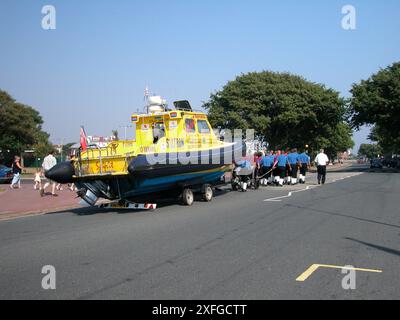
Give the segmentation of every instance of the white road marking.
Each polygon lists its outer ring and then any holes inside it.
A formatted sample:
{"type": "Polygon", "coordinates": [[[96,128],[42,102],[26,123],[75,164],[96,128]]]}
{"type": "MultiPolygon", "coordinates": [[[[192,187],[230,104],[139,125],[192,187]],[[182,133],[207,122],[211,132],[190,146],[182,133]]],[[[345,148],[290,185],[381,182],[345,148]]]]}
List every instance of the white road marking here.
{"type": "MultiPolygon", "coordinates": [[[[279,202],[283,201],[280,199],[283,199],[291,197],[293,193],[296,193],[305,191],[316,188],[316,187],[320,187],[322,185],[310,185],[303,189],[291,191],[285,196],[270,198],[263,200],[265,202],[279,202]]],[[[356,176],[363,174],[364,173],[356,173],[351,176],[349,176],[338,178],[328,182],[326,183],[328,184],[332,183],[356,176]]]]}
{"type": "Polygon", "coordinates": [[[297,193],[309,190],[318,186],[308,186],[304,189],[302,189],[289,192],[286,196],[275,197],[273,198],[265,199],[264,202],[268,202],[270,201],[274,202],[278,202],[282,201],[279,199],[283,199],[286,198],[291,197],[293,193],[297,193]]]}

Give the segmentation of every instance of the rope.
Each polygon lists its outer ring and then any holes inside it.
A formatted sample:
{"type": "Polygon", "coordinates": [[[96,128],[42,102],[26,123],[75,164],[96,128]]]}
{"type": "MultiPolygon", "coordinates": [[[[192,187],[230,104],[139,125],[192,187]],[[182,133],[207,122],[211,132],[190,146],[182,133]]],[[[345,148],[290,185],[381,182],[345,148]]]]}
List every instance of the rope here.
{"type": "Polygon", "coordinates": [[[261,176],[257,176],[257,179],[261,179],[265,176],[272,172],[276,167],[273,167],[273,168],[263,175],[261,176]]]}

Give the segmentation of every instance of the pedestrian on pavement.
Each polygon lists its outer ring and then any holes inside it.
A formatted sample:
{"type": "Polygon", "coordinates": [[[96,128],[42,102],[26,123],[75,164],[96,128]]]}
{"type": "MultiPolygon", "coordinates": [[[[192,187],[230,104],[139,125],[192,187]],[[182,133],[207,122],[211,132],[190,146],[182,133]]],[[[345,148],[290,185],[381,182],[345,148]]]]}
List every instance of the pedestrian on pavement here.
{"type": "MultiPolygon", "coordinates": [[[[57,161],[55,157],[54,156],[54,150],[50,151],[48,155],[44,158],[43,162],[42,167],[45,173],[54,167],[57,163],[57,161]]],[[[43,187],[43,188],[40,189],[40,195],[43,197],[45,193],[46,188],[51,184],[52,186],[52,196],[58,196],[55,192],[56,184],[54,181],[48,180],[43,187]]]]}
{"type": "Polygon", "coordinates": [[[37,170],[35,174],[34,181],[34,189],[37,190],[39,189],[40,190],[42,186],[41,179],[42,174],[42,170],[41,168],[37,168],[37,170]]]}
{"type": "Polygon", "coordinates": [[[56,184],[56,190],[61,191],[63,191],[63,188],[61,183],[57,183],[59,184],[56,184]]]}
{"type": "Polygon", "coordinates": [[[320,184],[324,185],[326,180],[326,167],[329,162],[329,160],[327,156],[324,152],[324,149],[321,149],[319,154],[316,157],[314,161],[315,162],[317,166],[317,170],[318,176],[317,175],[318,184],[320,184]]]}
{"type": "Polygon", "coordinates": [[[12,166],[12,168],[13,178],[9,188],[13,189],[16,184],[18,185],[18,189],[21,189],[21,184],[20,182],[22,170],[23,168],[21,164],[21,159],[19,156],[15,156],[14,159],[12,166]]]}

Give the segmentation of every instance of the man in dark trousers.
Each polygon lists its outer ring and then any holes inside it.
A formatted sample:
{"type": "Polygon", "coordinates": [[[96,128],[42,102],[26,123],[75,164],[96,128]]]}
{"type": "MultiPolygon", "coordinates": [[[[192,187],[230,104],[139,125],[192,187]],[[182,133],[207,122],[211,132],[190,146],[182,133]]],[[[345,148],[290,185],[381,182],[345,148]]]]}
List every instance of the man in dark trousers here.
{"type": "Polygon", "coordinates": [[[289,174],[288,180],[288,184],[292,184],[293,185],[297,184],[297,176],[299,160],[299,155],[296,148],[295,148],[291,150],[291,151],[288,155],[288,160],[291,170],[289,174]]]}
{"type": "Polygon", "coordinates": [[[327,156],[324,152],[324,149],[321,149],[319,154],[316,156],[315,160],[314,160],[317,166],[318,178],[317,176],[318,182],[318,184],[320,184],[324,185],[326,180],[326,167],[329,162],[329,160],[327,156]]]}
{"type": "Polygon", "coordinates": [[[306,151],[303,151],[299,156],[300,163],[300,168],[299,183],[304,184],[306,179],[306,175],[308,170],[310,167],[310,159],[306,151]]]}
{"type": "Polygon", "coordinates": [[[264,177],[262,180],[262,185],[272,184],[272,172],[274,168],[273,166],[274,164],[274,153],[275,152],[271,151],[263,157],[262,160],[263,173],[264,177]]]}
{"type": "Polygon", "coordinates": [[[287,166],[290,168],[290,165],[288,161],[287,155],[283,153],[282,152],[279,156],[278,154],[277,161],[278,161],[277,166],[279,174],[278,185],[282,187],[284,183],[284,180],[286,176],[287,166]]]}

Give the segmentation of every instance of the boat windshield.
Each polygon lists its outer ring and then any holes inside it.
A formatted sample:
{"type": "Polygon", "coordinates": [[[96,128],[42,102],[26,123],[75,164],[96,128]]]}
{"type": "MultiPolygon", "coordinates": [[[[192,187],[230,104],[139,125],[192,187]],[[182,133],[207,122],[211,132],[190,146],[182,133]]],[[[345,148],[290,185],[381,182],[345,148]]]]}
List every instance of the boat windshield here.
{"type": "Polygon", "coordinates": [[[210,129],[207,123],[207,121],[203,120],[199,120],[197,121],[198,129],[199,133],[205,134],[209,134],[210,133],[210,129]]]}
{"type": "Polygon", "coordinates": [[[195,124],[193,119],[186,119],[185,122],[185,129],[187,133],[195,133],[195,124]]]}

